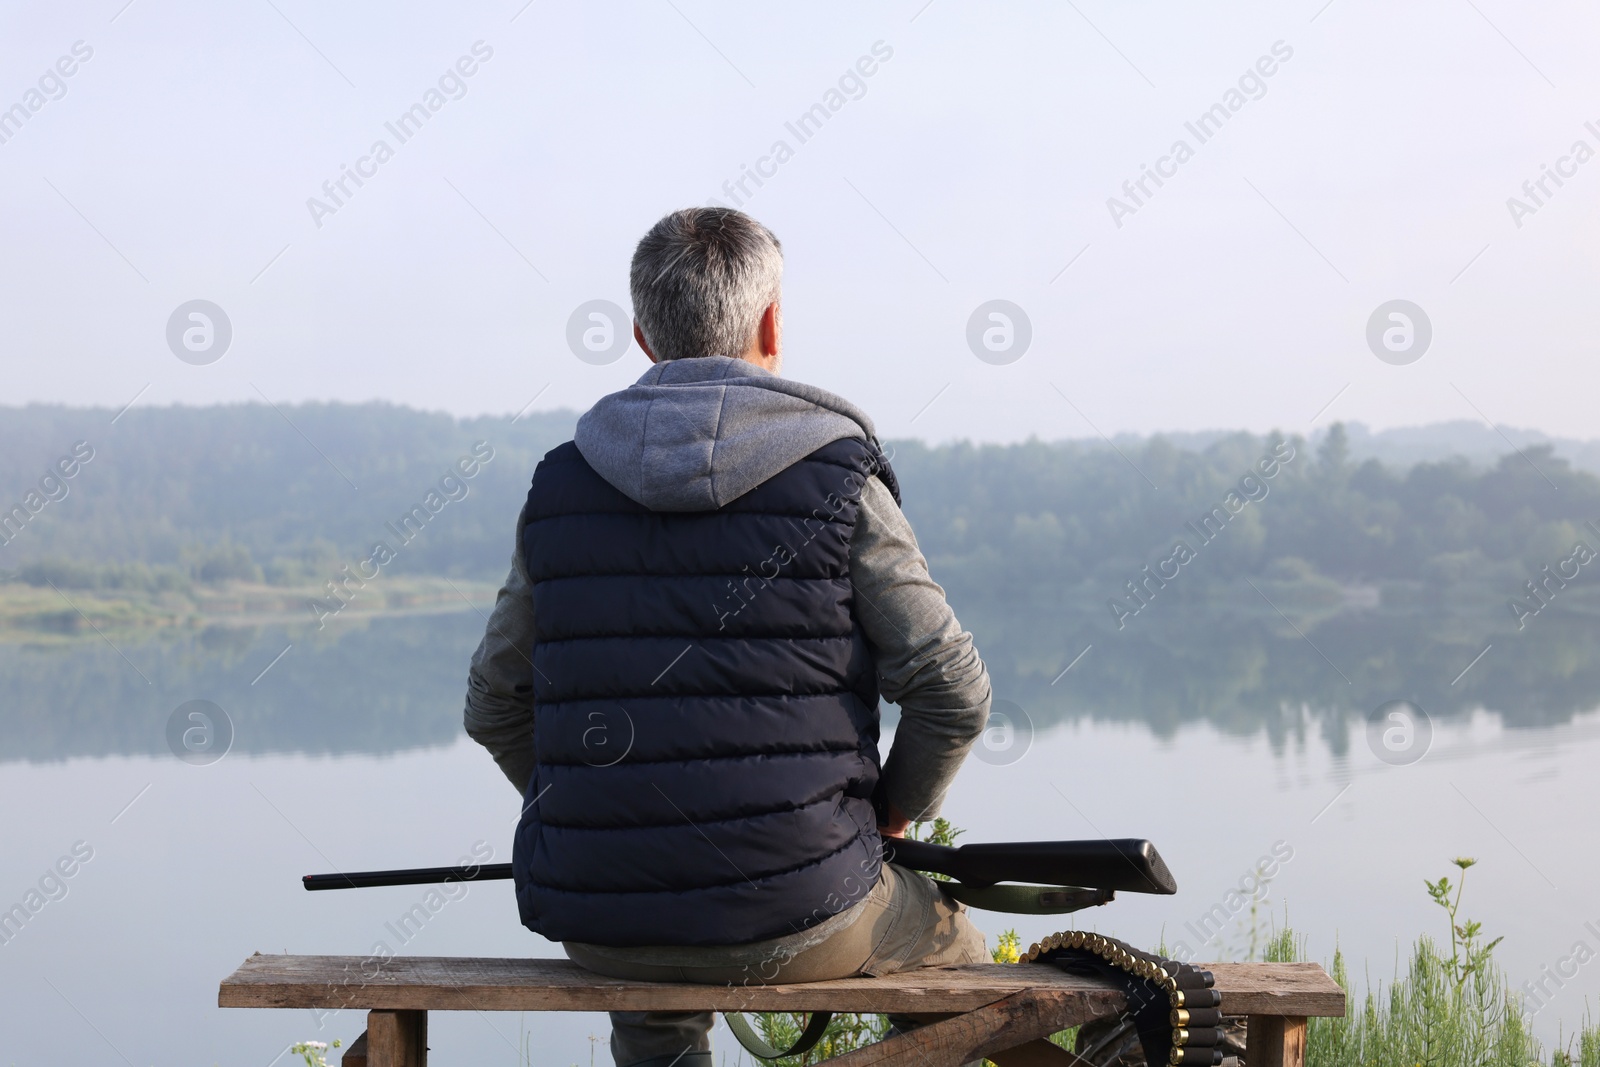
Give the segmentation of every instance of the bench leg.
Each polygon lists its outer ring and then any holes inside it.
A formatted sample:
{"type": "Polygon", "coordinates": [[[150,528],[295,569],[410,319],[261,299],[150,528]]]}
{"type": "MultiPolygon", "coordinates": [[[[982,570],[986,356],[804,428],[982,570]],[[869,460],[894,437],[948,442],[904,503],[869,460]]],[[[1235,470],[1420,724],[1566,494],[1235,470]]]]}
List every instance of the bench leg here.
{"type": "Polygon", "coordinates": [[[345,1050],[340,1060],[341,1067],[368,1067],[367,1042],[367,1035],[364,1030],[345,1050]]]}
{"type": "Polygon", "coordinates": [[[371,1067],[426,1067],[427,1053],[427,1012],[419,1010],[373,1010],[368,1013],[366,1036],[367,1042],[367,1064],[371,1067]]]}
{"type": "Polygon", "coordinates": [[[1289,1017],[1250,1015],[1247,1024],[1246,1052],[1248,1067],[1304,1067],[1307,1041],[1307,1020],[1303,1017],[1289,1017]]]}

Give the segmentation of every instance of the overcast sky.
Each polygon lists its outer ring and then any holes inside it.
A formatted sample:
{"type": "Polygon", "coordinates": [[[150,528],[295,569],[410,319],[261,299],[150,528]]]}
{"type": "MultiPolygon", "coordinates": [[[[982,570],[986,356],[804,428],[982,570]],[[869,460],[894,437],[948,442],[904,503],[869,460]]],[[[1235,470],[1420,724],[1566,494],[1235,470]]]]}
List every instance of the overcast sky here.
{"type": "Polygon", "coordinates": [[[304,0],[108,0],[6,6],[0,21],[0,245],[1,403],[142,404],[377,399],[464,414],[585,406],[643,371],[637,347],[604,365],[580,359],[567,340],[573,313],[592,300],[628,307],[626,269],[634,242],[666,210],[715,200],[744,206],[778,233],[786,252],[786,374],[841,392],[870,410],[884,435],[997,440],[1223,427],[1306,432],[1343,417],[1383,428],[1465,418],[1593,438],[1599,170],[1600,76],[1592,57],[1600,16],[1590,5],[1472,0],[1414,2],[970,4],[947,0],[777,6],[676,0],[606,3],[313,4],[304,0]],[[221,323],[173,316],[194,299],[220,307],[232,336],[217,360],[221,323]],[[993,299],[1021,308],[995,319],[973,313],[993,299]]]}

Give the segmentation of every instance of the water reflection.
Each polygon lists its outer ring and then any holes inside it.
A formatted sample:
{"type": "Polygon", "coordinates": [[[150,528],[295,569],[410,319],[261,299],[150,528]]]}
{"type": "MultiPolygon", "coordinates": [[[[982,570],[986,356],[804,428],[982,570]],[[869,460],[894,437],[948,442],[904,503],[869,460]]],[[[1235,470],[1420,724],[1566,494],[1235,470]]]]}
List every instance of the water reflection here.
{"type": "Polygon", "coordinates": [[[0,692],[6,693],[7,729],[0,733],[0,760],[48,761],[77,756],[160,754],[167,751],[167,723],[174,709],[188,700],[210,700],[226,711],[236,730],[232,751],[249,755],[274,752],[378,754],[451,743],[459,737],[467,663],[482,633],[483,619],[472,611],[343,623],[318,631],[312,628],[215,627],[134,644],[119,640],[114,648],[97,639],[45,646],[0,645],[0,692]]]}
{"type": "MultiPolygon", "coordinates": [[[[1040,729],[1081,718],[1140,723],[1168,738],[1182,725],[1205,721],[1232,735],[1264,732],[1276,749],[1312,721],[1336,756],[1361,743],[1364,717],[1389,700],[1410,700],[1436,719],[1451,719],[1485,707],[1514,727],[1551,726],[1600,705],[1600,663],[1590,653],[1600,638],[1600,618],[1546,612],[1525,634],[1422,607],[1282,616],[1267,608],[1182,606],[1142,615],[1119,632],[1095,615],[981,603],[961,611],[991,669],[997,696],[1020,705],[1040,729]]],[[[313,628],[217,627],[113,646],[94,637],[53,644],[0,646],[0,692],[5,693],[7,728],[0,736],[0,761],[51,761],[75,756],[158,754],[167,750],[166,727],[173,710],[189,700],[210,700],[225,710],[235,726],[235,752],[382,753],[450,743],[458,738],[467,662],[483,630],[479,613],[465,612],[368,620],[313,628]]]]}
{"type": "Polygon", "coordinates": [[[1232,734],[1266,733],[1277,748],[1308,718],[1316,723],[1335,755],[1344,755],[1368,714],[1391,700],[1411,701],[1435,719],[1458,719],[1481,707],[1498,714],[1509,727],[1558,725],[1600,705],[1600,663],[1590,654],[1600,638],[1600,619],[1584,614],[1551,615],[1523,633],[1470,615],[1427,608],[1349,611],[1313,616],[1279,615],[1267,605],[1254,610],[1247,604],[1236,610],[1182,608],[1141,617],[1119,631],[1096,618],[1079,616],[1032,617],[990,609],[962,617],[980,641],[998,693],[1022,704],[1042,724],[1089,717],[1143,723],[1159,736],[1171,737],[1181,725],[1204,721],[1232,734]]]}

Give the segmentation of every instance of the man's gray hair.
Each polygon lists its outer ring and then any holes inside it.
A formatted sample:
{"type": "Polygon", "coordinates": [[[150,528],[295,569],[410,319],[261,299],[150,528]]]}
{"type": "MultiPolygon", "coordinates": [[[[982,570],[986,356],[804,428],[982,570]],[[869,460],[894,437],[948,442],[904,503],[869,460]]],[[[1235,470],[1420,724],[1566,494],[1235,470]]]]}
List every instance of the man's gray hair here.
{"type": "Polygon", "coordinates": [[[718,355],[739,358],[751,347],[764,309],[779,300],[783,259],[779,241],[766,227],[742,212],[726,207],[698,207],[676,211],[662,218],[639,242],[630,265],[630,289],[636,323],[659,361],[718,355]]]}

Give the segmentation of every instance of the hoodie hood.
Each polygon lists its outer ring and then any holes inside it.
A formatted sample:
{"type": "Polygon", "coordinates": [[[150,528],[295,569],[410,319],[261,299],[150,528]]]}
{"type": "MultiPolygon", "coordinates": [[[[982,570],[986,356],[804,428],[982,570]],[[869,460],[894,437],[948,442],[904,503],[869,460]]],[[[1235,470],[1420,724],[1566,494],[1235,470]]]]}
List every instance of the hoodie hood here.
{"type": "Polygon", "coordinates": [[[602,397],[578,422],[574,442],[586,461],[609,483],[634,501],[656,512],[716,511],[823,446],[842,439],[857,438],[877,444],[871,419],[853,404],[825,390],[778,377],[745,360],[720,355],[658,362],[628,389],[602,397]]]}

